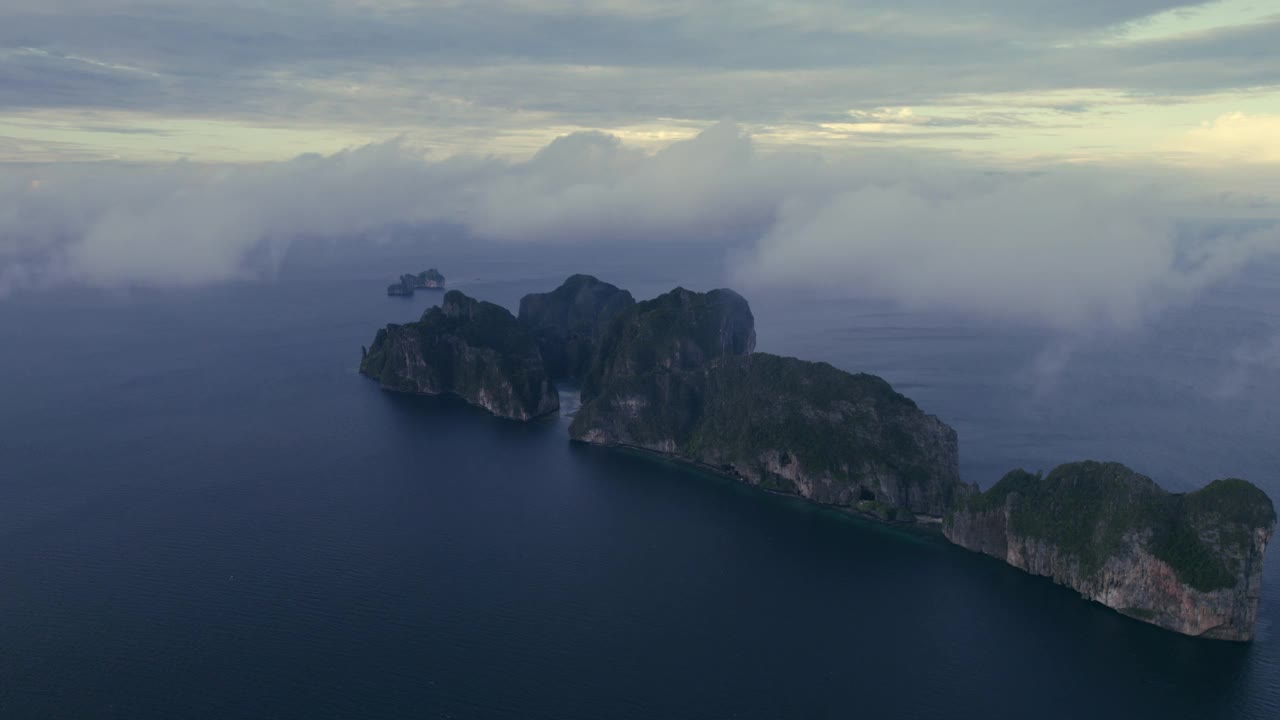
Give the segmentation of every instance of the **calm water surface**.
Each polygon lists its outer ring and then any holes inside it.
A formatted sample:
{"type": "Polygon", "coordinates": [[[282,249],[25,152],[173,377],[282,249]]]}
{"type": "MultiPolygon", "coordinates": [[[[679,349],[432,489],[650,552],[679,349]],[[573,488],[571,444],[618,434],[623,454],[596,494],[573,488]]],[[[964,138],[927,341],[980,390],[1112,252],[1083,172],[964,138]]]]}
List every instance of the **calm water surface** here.
{"type": "MultiPolygon", "coordinates": [[[[703,290],[720,284],[715,263],[647,264],[636,258],[550,259],[512,253],[490,257],[442,247],[427,259],[384,250],[364,258],[300,262],[275,281],[186,291],[85,292],[19,296],[0,305],[0,718],[1146,718],[1280,718],[1280,558],[1270,551],[1258,640],[1251,646],[1195,641],[1132,622],[1060,588],[930,538],[889,530],[646,459],[568,444],[565,418],[527,425],[500,421],[454,402],[386,395],[355,373],[360,347],[381,323],[412,320],[440,295],[387,299],[382,289],[397,273],[436,264],[466,292],[513,307],[525,292],[550,289],[572,271],[592,271],[646,298],[680,283],[703,290]]],[[[853,302],[823,304],[803,295],[751,294],[762,348],[881,374],[960,431],[963,476],[987,486],[1012,466],[1035,469],[1085,457],[1122,460],[1178,491],[1227,475],[1247,476],[1278,498],[1280,376],[1267,344],[1280,336],[1275,273],[1259,272],[1135,334],[1064,341],[1039,332],[853,302]]]]}

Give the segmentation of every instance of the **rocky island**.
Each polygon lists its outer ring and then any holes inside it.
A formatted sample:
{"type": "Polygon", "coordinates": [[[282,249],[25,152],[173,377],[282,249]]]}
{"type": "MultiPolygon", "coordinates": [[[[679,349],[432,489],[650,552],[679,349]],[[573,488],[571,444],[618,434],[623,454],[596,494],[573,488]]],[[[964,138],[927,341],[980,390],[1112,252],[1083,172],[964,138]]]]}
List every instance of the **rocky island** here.
{"type": "Polygon", "coordinates": [[[417,289],[444,289],[446,282],[445,278],[435,267],[417,274],[402,274],[399,281],[388,286],[387,292],[388,296],[412,296],[417,289]]]}
{"type": "Polygon", "coordinates": [[[729,289],[699,293],[679,288],[651,300],[635,302],[630,293],[586,275],[574,275],[554,291],[523,297],[518,318],[503,308],[451,291],[417,323],[386,326],[363,354],[360,370],[390,391],[456,395],[501,417],[526,421],[558,411],[559,400],[552,376],[581,382],[581,405],[568,430],[572,441],[656,453],[759,487],[891,522],[940,527],[947,540],[1071,588],[1130,617],[1188,635],[1231,640],[1252,640],[1257,616],[1264,552],[1277,524],[1274,506],[1262,490],[1240,479],[1218,480],[1195,492],[1174,495],[1121,464],[1089,462],[1066,464],[1043,476],[1014,470],[984,493],[960,480],[956,431],[875,376],[849,373],[824,363],[755,352],[754,317],[746,300],[729,289]]]}
{"type": "Polygon", "coordinates": [[[1081,462],[1060,466],[1044,477],[1021,470],[1010,472],[986,492],[963,498],[944,521],[944,536],[958,545],[999,558],[1019,568],[1077,590],[1082,595],[1131,616],[1188,635],[1235,640],[1252,640],[1257,615],[1265,548],[1274,531],[1277,519],[1271,500],[1258,487],[1239,479],[1218,480],[1193,493],[1169,494],[1150,479],[1116,463],[1081,462]]]}
{"type": "Polygon", "coordinates": [[[418,322],[401,325],[390,324],[378,331],[371,346],[363,350],[359,372],[378,381],[383,389],[392,391],[430,395],[453,394],[498,416],[519,420],[529,420],[559,411],[559,395],[546,370],[533,335],[506,309],[492,303],[477,301],[456,290],[446,293],[441,306],[429,308],[418,322]]]}

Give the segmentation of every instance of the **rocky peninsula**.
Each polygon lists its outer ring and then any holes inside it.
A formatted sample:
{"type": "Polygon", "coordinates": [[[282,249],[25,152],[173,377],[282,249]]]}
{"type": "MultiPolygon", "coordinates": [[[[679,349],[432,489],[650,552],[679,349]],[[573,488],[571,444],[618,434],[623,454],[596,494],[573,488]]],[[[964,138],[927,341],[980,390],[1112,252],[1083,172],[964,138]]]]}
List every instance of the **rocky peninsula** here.
{"type": "Polygon", "coordinates": [[[401,325],[390,324],[378,331],[370,348],[363,349],[360,372],[378,381],[385,390],[430,395],[453,394],[498,416],[518,420],[530,420],[559,411],[559,395],[549,376],[533,336],[508,310],[492,303],[477,301],[456,290],[446,293],[441,306],[428,309],[418,322],[401,325]]]}
{"type": "Polygon", "coordinates": [[[644,450],[706,469],[763,489],[794,495],[889,522],[940,527],[947,540],[1071,588],[1130,617],[1188,635],[1229,640],[1252,640],[1257,617],[1264,552],[1277,524],[1273,503],[1260,489],[1240,479],[1218,480],[1195,492],[1174,495],[1121,464],[1089,462],[1064,465],[1043,476],[1014,470],[985,492],[960,481],[957,432],[876,376],[849,373],[824,363],[755,352],[754,317],[746,300],[727,288],[703,293],[680,289],[637,303],[628,292],[587,275],[574,275],[553,292],[524,296],[518,318],[503,308],[451,291],[417,323],[386,326],[363,355],[360,371],[392,391],[456,395],[501,417],[527,421],[559,410],[553,376],[581,384],[581,405],[568,430],[574,442],[644,450]]]}

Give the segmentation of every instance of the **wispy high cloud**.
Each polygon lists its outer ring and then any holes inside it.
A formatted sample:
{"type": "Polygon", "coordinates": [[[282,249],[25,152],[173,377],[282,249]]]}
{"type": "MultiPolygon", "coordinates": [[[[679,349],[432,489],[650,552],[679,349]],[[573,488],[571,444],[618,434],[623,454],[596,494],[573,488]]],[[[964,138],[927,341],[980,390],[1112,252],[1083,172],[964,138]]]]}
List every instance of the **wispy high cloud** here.
{"type": "MultiPolygon", "coordinates": [[[[815,129],[853,108],[949,105],[960,96],[1106,91],[1158,104],[1231,91],[1280,92],[1280,17],[1227,15],[1194,33],[1134,34],[1148,20],[1191,8],[1211,19],[1224,3],[1195,0],[1028,0],[700,1],[438,0],[309,0],[198,2],[191,0],[52,0],[9,4],[0,11],[0,110],[11,114],[54,109],[65,112],[129,111],[140,117],[212,118],[252,126],[322,127],[366,137],[414,132],[443,136],[472,149],[539,127],[545,140],[564,127],[617,128],[662,121],[708,123],[730,116],[764,133],[780,125],[815,129]]],[[[1009,128],[1008,117],[995,112],[966,119],[979,128],[1009,128]]]]}

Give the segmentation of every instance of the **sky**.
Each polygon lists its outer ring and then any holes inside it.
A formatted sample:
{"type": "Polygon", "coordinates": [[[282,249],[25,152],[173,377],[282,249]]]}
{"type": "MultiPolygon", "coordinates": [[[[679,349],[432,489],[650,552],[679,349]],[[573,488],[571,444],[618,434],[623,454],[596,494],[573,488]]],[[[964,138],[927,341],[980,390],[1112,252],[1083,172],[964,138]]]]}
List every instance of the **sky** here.
{"type": "Polygon", "coordinates": [[[299,238],[357,236],[391,224],[449,222],[494,242],[721,242],[736,245],[728,281],[748,286],[791,282],[840,292],[856,278],[862,291],[912,306],[960,308],[1058,327],[1131,327],[1280,248],[1273,219],[1280,216],[1280,5],[1252,0],[457,0],[0,0],[0,294],[64,284],[183,285],[270,274],[272,261],[299,238]],[[1247,220],[1188,252],[1181,224],[1188,219],[1247,220]]]}
{"type": "Polygon", "coordinates": [[[472,152],[530,155],[555,137],[577,130],[602,130],[651,149],[726,119],[739,123],[761,143],[842,147],[885,144],[958,150],[1009,160],[1154,158],[1192,163],[1280,161],[1280,6],[1261,0],[732,0],[427,0],[1,0],[0,20],[0,160],[35,162],[99,159],[237,162],[285,159],[304,152],[327,152],[402,136],[443,153],[472,152]]]}

